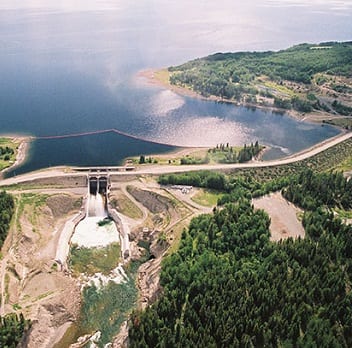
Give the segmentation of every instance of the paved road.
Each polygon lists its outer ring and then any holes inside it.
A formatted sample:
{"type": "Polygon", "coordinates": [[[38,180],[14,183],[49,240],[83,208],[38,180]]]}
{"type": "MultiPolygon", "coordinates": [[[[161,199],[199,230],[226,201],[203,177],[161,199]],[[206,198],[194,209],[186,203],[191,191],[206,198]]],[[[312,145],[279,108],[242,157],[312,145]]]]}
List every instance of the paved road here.
{"type": "MultiPolygon", "coordinates": [[[[110,171],[111,174],[118,175],[123,175],[150,174],[157,175],[161,174],[183,172],[201,170],[215,170],[228,169],[262,167],[268,167],[297,162],[313,156],[352,137],[352,132],[337,135],[336,136],[303,151],[288,157],[276,160],[252,162],[241,164],[226,164],[204,165],[171,166],[165,165],[155,165],[138,167],[133,171],[110,171]]],[[[79,177],[86,176],[88,173],[80,172],[67,172],[67,166],[66,169],[58,167],[58,168],[43,170],[20,175],[13,178],[0,180],[0,186],[3,186],[15,184],[43,178],[51,178],[67,176],[68,177],[79,177]]]]}

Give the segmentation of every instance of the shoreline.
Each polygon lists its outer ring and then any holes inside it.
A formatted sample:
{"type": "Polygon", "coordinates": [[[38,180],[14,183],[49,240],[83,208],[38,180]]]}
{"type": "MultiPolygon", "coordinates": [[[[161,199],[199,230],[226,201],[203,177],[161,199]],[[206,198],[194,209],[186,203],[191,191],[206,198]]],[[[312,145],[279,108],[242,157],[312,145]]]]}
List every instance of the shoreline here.
{"type": "MultiPolygon", "coordinates": [[[[137,79],[142,80],[142,83],[153,86],[165,88],[173,92],[182,96],[195,98],[208,101],[231,104],[238,107],[253,108],[269,112],[286,115],[298,121],[324,124],[324,121],[330,120],[334,118],[339,119],[344,117],[340,115],[336,115],[328,113],[318,112],[304,113],[294,110],[279,109],[273,106],[266,106],[258,104],[244,103],[240,103],[236,101],[213,96],[206,97],[186,87],[182,87],[174,85],[169,82],[169,77],[170,75],[167,69],[151,69],[140,70],[136,75],[137,79]]],[[[341,127],[335,126],[339,129],[343,131],[341,127]]]]}
{"type": "Polygon", "coordinates": [[[14,143],[19,143],[19,144],[16,150],[16,158],[14,162],[9,166],[0,171],[0,179],[3,179],[4,174],[9,171],[18,167],[24,163],[27,160],[30,146],[30,143],[33,138],[29,136],[23,136],[16,134],[5,134],[0,137],[7,138],[14,143]]]}

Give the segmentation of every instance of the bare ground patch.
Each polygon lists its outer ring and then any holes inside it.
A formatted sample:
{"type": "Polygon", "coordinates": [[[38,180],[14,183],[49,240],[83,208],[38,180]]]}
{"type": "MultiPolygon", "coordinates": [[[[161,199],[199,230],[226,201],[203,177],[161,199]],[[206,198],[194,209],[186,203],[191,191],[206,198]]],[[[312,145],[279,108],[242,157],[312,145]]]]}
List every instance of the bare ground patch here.
{"type": "Polygon", "coordinates": [[[290,237],[294,238],[303,237],[305,236],[305,232],[303,227],[297,216],[304,211],[294,205],[283,198],[280,192],[278,192],[253,200],[253,204],[256,209],[262,209],[266,211],[270,217],[271,221],[270,227],[271,237],[270,239],[273,241],[277,241],[281,239],[285,239],[290,237]]]}
{"type": "Polygon", "coordinates": [[[80,208],[82,204],[82,198],[78,198],[74,196],[67,194],[55,194],[57,195],[50,196],[47,198],[46,203],[47,205],[51,210],[55,218],[56,217],[61,217],[66,215],[71,212],[71,211],[80,209],[80,208]]]}
{"type": "Polygon", "coordinates": [[[32,327],[26,339],[25,347],[51,347],[62,327],[75,320],[78,314],[80,302],[80,290],[77,282],[56,269],[54,261],[60,230],[68,216],[77,210],[81,198],[77,195],[62,193],[52,193],[41,194],[37,192],[27,193],[16,193],[16,208],[10,232],[3,248],[4,258],[2,262],[2,277],[9,280],[1,290],[3,298],[3,309],[5,313],[16,311],[23,312],[26,318],[30,318],[32,322],[32,327]]]}
{"type": "Polygon", "coordinates": [[[144,205],[149,211],[155,214],[157,213],[161,213],[169,210],[169,209],[172,205],[172,203],[169,199],[154,192],[146,190],[139,189],[133,186],[130,186],[127,188],[129,193],[138,201],[144,205]]]}

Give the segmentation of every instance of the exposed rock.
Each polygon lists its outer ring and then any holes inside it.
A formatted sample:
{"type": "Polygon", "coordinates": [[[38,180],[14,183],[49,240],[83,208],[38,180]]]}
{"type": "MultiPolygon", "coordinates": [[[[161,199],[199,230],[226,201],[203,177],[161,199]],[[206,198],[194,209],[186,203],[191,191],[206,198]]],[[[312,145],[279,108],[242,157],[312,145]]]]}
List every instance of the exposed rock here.
{"type": "Polygon", "coordinates": [[[145,308],[156,300],[161,292],[160,282],[160,273],[162,257],[158,257],[160,258],[150,260],[140,266],[138,273],[137,281],[137,285],[140,292],[140,296],[138,301],[138,305],[141,309],[145,308]]]}
{"type": "Polygon", "coordinates": [[[128,346],[128,325],[126,320],[121,326],[119,334],[115,337],[114,342],[113,340],[112,348],[127,348],[128,346]]]}
{"type": "Polygon", "coordinates": [[[25,347],[30,348],[35,348],[39,347],[44,348],[51,348],[56,340],[57,330],[63,325],[68,322],[75,321],[78,314],[80,303],[80,292],[77,286],[66,287],[66,290],[62,292],[61,296],[57,296],[53,299],[49,299],[46,303],[38,304],[36,315],[32,316],[32,327],[28,335],[25,343],[25,347]]]}

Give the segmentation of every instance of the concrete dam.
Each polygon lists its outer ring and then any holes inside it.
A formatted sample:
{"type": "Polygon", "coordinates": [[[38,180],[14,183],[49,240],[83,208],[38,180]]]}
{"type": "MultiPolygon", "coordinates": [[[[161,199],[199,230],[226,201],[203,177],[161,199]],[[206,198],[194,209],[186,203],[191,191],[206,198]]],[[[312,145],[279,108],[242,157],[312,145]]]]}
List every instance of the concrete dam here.
{"type": "Polygon", "coordinates": [[[84,247],[97,247],[106,245],[116,240],[120,242],[122,259],[126,262],[129,258],[129,226],[122,215],[117,212],[109,203],[109,190],[111,186],[108,173],[89,173],[87,176],[87,194],[83,201],[81,211],[71,219],[67,221],[60,235],[60,240],[56,255],[56,261],[63,269],[67,269],[67,260],[72,243],[80,245],[84,247]],[[98,226],[100,220],[111,218],[113,224],[116,226],[114,235],[108,233],[98,226]]]}

